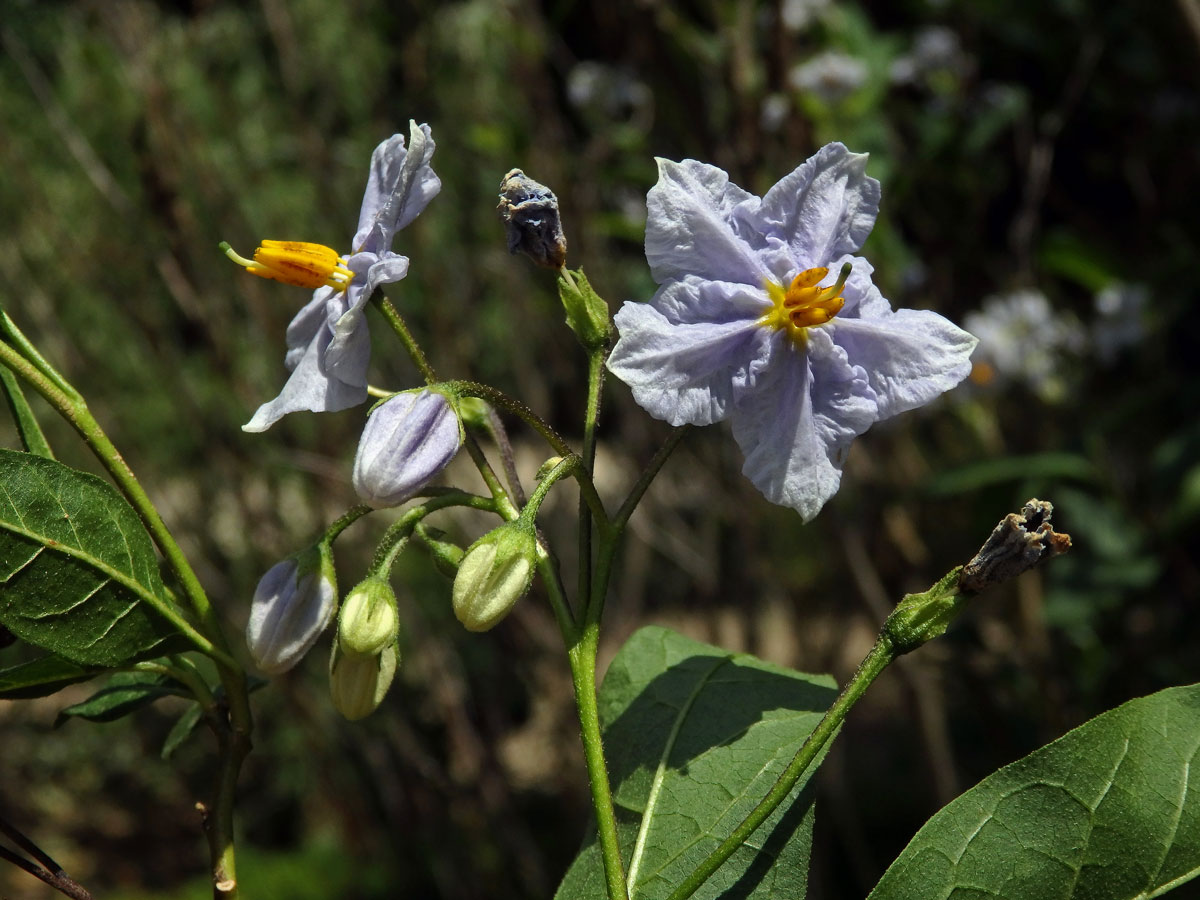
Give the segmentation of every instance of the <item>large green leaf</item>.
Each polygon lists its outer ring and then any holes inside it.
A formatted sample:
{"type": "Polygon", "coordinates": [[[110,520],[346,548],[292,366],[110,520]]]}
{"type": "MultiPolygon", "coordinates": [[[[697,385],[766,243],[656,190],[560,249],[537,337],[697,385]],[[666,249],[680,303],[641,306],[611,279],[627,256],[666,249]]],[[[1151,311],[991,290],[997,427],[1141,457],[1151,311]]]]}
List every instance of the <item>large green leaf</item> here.
{"type": "Polygon", "coordinates": [[[1193,766],[1200,748],[1200,685],[1170,689],[1128,703],[1100,716],[1032,754],[996,772],[933,816],[887,871],[870,896],[874,900],[965,898],[1027,900],[1070,898],[1109,900],[1156,897],[1200,873],[1200,767],[1193,766]]]}
{"type": "MultiPolygon", "coordinates": [[[[766,794],[836,694],[830,677],[806,675],[691,640],[663,628],[647,627],[634,634],[613,660],[600,691],[600,712],[613,787],[622,855],[634,900],[665,898],[766,794]]],[[[806,886],[813,817],[812,799],[801,782],[791,796],[694,896],[701,898],[803,898],[806,886]]],[[[556,895],[559,900],[591,900],[605,895],[601,856],[593,834],[566,875],[556,895]]]]}
{"type": "Polygon", "coordinates": [[[136,513],[112,486],[95,476],[72,469],[51,459],[0,449],[0,622],[20,638],[82,665],[118,665],[153,647],[178,630],[157,610],[175,614],[160,576],[154,548],[136,513]]]}

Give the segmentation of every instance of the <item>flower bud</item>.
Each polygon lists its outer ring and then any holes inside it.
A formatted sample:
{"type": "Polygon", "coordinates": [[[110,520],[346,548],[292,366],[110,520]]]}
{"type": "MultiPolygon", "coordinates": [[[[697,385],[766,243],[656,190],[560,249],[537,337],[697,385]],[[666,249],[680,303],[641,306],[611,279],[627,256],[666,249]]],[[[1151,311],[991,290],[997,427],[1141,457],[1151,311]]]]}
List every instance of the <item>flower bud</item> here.
{"type": "Polygon", "coordinates": [[[342,651],[349,656],[376,656],[396,640],[398,628],[398,617],[394,592],[386,580],[377,576],[371,576],[356,585],[344,599],[338,617],[338,630],[337,641],[342,651]]]}
{"type": "Polygon", "coordinates": [[[330,691],[334,708],[347,720],[353,721],[364,718],[378,708],[392,683],[399,660],[399,653],[395,643],[390,644],[379,654],[372,656],[354,656],[343,652],[339,641],[335,640],[330,663],[330,691]]]}
{"type": "Polygon", "coordinates": [[[456,413],[447,398],[439,392],[426,389],[394,395],[379,405],[371,412],[359,443],[353,470],[353,484],[360,497],[374,507],[396,506],[410,498],[451,461],[462,443],[462,434],[456,413]]]}
{"type": "Polygon", "coordinates": [[[276,564],[260,579],[254,595],[246,631],[247,646],[258,668],[270,675],[280,674],[293,667],[308,650],[331,621],[336,607],[337,592],[332,560],[326,545],[318,545],[276,564]]]}
{"type": "Polygon", "coordinates": [[[480,538],[467,552],[460,563],[453,587],[453,606],[456,617],[470,631],[479,632],[488,630],[502,620],[530,587],[536,555],[536,539],[526,524],[519,520],[505,524],[480,538]]]}

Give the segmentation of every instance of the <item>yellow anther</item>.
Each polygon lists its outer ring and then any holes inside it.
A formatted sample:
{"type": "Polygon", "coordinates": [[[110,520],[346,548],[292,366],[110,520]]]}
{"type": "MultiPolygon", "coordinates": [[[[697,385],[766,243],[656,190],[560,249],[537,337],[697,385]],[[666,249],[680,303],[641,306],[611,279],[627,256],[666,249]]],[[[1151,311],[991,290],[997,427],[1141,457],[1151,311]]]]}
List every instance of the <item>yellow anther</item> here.
{"type": "Polygon", "coordinates": [[[837,281],[831,286],[824,288],[817,287],[818,283],[828,275],[828,267],[816,267],[805,270],[796,275],[787,288],[769,280],[764,285],[774,307],[759,320],[761,324],[780,330],[787,329],[789,338],[802,347],[807,340],[806,329],[827,323],[839,313],[845,302],[842,292],[851,269],[848,262],[842,268],[837,281]]]}
{"type": "Polygon", "coordinates": [[[347,261],[334,250],[323,245],[305,242],[264,240],[255,251],[253,261],[242,257],[232,250],[228,243],[223,242],[219,245],[228,257],[254,275],[309,289],[327,286],[343,292],[354,277],[354,272],[348,268],[347,261]]]}

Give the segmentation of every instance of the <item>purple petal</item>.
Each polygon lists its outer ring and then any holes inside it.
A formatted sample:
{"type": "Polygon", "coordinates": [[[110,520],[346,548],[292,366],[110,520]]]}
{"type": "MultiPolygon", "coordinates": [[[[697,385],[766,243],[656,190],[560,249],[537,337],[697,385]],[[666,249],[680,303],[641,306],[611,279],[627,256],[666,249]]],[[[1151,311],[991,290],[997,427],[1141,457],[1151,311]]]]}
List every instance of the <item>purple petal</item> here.
{"type": "Polygon", "coordinates": [[[850,443],[876,420],[875,398],[862,370],[847,363],[844,353],[819,329],[810,329],[807,350],[802,350],[786,339],[772,343],[773,353],[752,389],[738,391],[731,418],[734,436],[746,457],[742,471],[771,502],[796,509],[807,523],[839,489],[841,471],[850,443]]]}
{"type": "Polygon", "coordinates": [[[258,667],[268,674],[279,674],[293,667],[308,650],[328,625],[334,613],[336,587],[315,568],[300,574],[298,559],[290,558],[275,565],[261,578],[255,590],[246,631],[247,646],[258,667]]]}
{"type": "Polygon", "coordinates": [[[647,195],[646,254],[654,279],[659,283],[689,274],[713,280],[761,286],[762,280],[770,275],[758,259],[753,249],[736,231],[734,211],[746,203],[755,208],[760,200],[730,182],[727,174],[719,168],[692,160],[678,163],[658,158],[659,180],[647,195]]]}
{"type": "Polygon", "coordinates": [[[665,285],[650,304],[626,302],[613,318],[621,335],[609,359],[608,370],[631,387],[635,399],[650,415],[674,425],[690,424],[703,425],[723,420],[728,414],[735,384],[744,384],[755,359],[764,355],[771,332],[755,324],[764,300],[750,294],[742,286],[690,279],[665,285]],[[742,308],[742,314],[729,314],[730,309],[742,308]],[[706,309],[715,311],[707,318],[702,314],[706,309]]]}
{"type": "Polygon", "coordinates": [[[788,243],[793,257],[800,269],[824,265],[841,256],[854,253],[860,248],[873,227],[879,208],[880,190],[879,181],[864,175],[868,155],[851,153],[842,143],[830,143],[769,189],[758,208],[746,207],[738,212],[755,229],[765,235],[776,235],[788,243]]]}
{"type": "Polygon", "coordinates": [[[965,379],[971,368],[969,357],[977,342],[976,338],[936,313],[922,310],[902,309],[879,317],[847,318],[837,317],[826,327],[832,330],[833,340],[845,350],[850,363],[863,368],[878,398],[880,419],[922,406],[965,379]]]}
{"type": "Polygon", "coordinates": [[[292,372],[277,398],[261,405],[243,430],[250,432],[263,432],[285,415],[297,411],[329,412],[348,408],[366,400],[366,376],[370,347],[365,320],[360,321],[360,328],[344,336],[341,354],[329,363],[326,356],[334,334],[328,319],[330,314],[341,316],[344,301],[339,293],[329,291],[332,296],[315,299],[297,314],[288,332],[289,350],[285,360],[292,372]],[[314,326],[319,299],[324,305],[325,320],[314,326]],[[301,346],[297,342],[308,335],[308,344],[301,346]]]}
{"type": "Polygon", "coordinates": [[[374,507],[398,506],[412,496],[451,461],[462,442],[462,432],[455,412],[446,397],[436,391],[422,390],[395,395],[376,407],[370,414],[358,447],[353,470],[353,484],[359,496],[374,507]]]}
{"type": "Polygon", "coordinates": [[[353,245],[355,252],[365,250],[377,253],[390,249],[394,234],[413,220],[440,190],[442,183],[430,165],[435,145],[428,125],[418,125],[410,119],[410,142],[406,150],[404,137],[397,134],[381,143],[373,152],[369,177],[360,212],[358,228],[353,245]]]}

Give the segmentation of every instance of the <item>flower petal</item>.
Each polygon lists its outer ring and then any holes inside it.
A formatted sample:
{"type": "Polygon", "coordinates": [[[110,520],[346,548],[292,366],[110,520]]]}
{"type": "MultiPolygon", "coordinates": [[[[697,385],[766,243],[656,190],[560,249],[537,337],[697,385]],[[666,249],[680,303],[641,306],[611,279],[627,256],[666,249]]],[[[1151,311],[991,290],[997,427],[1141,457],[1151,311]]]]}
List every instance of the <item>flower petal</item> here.
{"type": "Polygon", "coordinates": [[[762,266],[753,249],[736,231],[734,211],[744,204],[756,207],[760,200],[730,182],[727,173],[716,167],[691,160],[678,163],[658,158],[659,180],[647,195],[646,254],[654,279],[659,283],[688,274],[719,281],[735,282],[759,286],[770,273],[762,266]]]}
{"type": "Polygon", "coordinates": [[[977,342],[975,337],[932,311],[901,309],[879,317],[849,318],[837,317],[828,325],[834,341],[844,349],[851,364],[863,367],[878,398],[880,420],[924,405],[962,381],[971,370],[969,358],[977,342]]]}
{"type": "Polygon", "coordinates": [[[842,466],[853,438],[867,430],[876,418],[876,402],[863,370],[848,364],[844,354],[821,329],[810,329],[807,350],[801,350],[789,341],[778,341],[752,390],[739,391],[731,418],[733,433],[746,458],[742,471],[769,501],[796,509],[807,523],[839,489],[842,466]]]}
{"type": "Polygon", "coordinates": [[[371,412],[359,443],[353,470],[353,484],[360,497],[376,508],[399,505],[412,496],[451,461],[462,443],[462,433],[456,413],[445,396],[435,391],[421,390],[398,394],[383,402],[371,412]]]}
{"type": "MultiPolygon", "coordinates": [[[[748,305],[742,286],[689,279],[664,285],[651,303],[626,302],[613,318],[621,335],[607,363],[610,371],[631,387],[635,400],[653,416],[677,426],[684,424],[704,425],[723,420],[728,414],[735,384],[744,383],[755,359],[766,354],[770,331],[755,324],[757,316],[729,315],[727,308],[748,305]],[[707,318],[698,315],[702,310],[724,310],[707,318]]],[[[763,302],[757,299],[755,309],[763,302]]]]}
{"type": "Polygon", "coordinates": [[[410,120],[410,140],[407,150],[403,135],[397,134],[379,144],[373,153],[370,171],[353,246],[355,252],[366,250],[379,253],[390,248],[395,233],[413,220],[440,190],[442,183],[429,164],[435,148],[429,126],[410,120]]]}
{"type": "MultiPolygon", "coordinates": [[[[297,411],[330,412],[348,408],[364,401],[367,397],[366,373],[370,347],[365,325],[362,320],[362,328],[347,338],[344,352],[333,367],[327,367],[325,357],[334,332],[324,321],[312,335],[307,346],[290,348],[286,361],[293,371],[278,396],[259,407],[250,421],[241,427],[245,432],[264,432],[286,414],[297,411]]],[[[305,316],[304,325],[312,323],[311,303],[297,314],[305,316]]],[[[289,341],[294,336],[289,328],[289,341]]]]}
{"type": "Polygon", "coordinates": [[[764,236],[776,235],[788,243],[799,269],[824,265],[841,256],[854,253],[860,248],[873,227],[879,208],[880,186],[878,181],[865,175],[868,154],[851,153],[842,143],[831,143],[824,147],[771,188],[758,206],[745,206],[737,213],[764,236]]]}

